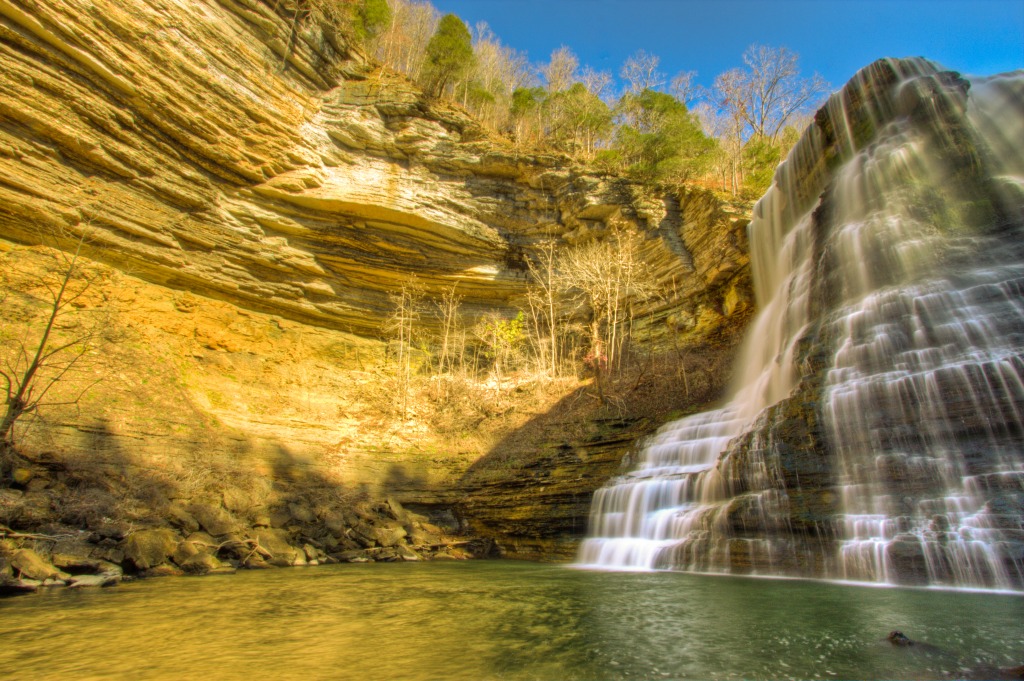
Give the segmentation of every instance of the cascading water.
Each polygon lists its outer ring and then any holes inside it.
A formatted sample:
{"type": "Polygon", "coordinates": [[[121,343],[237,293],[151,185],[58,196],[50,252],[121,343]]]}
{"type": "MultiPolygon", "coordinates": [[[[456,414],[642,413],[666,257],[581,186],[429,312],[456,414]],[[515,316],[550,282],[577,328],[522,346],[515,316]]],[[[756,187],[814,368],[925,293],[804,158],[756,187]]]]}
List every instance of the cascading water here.
{"type": "Polygon", "coordinates": [[[741,355],[738,387],[725,407],[668,424],[644,446],[637,469],[614,480],[594,495],[589,538],[581,546],[580,563],[614,569],[669,569],[811,576],[882,582],[1024,590],[1024,242],[1024,72],[971,83],[924,60],[876,62],[834,95],[776,175],[775,185],[758,204],[750,228],[753,276],[760,312],[741,355]]]}

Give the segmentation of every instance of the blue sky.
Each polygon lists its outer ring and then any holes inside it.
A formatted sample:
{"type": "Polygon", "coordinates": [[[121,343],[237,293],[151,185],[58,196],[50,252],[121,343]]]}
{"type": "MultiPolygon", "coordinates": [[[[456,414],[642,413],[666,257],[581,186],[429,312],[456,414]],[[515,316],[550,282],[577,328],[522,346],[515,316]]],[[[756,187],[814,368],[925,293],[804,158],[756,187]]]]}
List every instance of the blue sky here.
{"type": "Polygon", "coordinates": [[[816,71],[838,89],[860,68],[880,57],[924,56],[967,75],[983,75],[1024,68],[1024,0],[500,0],[431,0],[440,12],[457,14],[471,26],[485,20],[505,45],[527,52],[532,63],[544,62],[560,45],[567,45],[579,56],[581,63],[616,74],[627,57],[642,48],[661,57],[661,69],[670,76],[680,71],[696,70],[700,84],[710,85],[717,73],[742,65],[742,53],[752,43],[787,47],[800,55],[801,72],[806,76],[816,71]]]}

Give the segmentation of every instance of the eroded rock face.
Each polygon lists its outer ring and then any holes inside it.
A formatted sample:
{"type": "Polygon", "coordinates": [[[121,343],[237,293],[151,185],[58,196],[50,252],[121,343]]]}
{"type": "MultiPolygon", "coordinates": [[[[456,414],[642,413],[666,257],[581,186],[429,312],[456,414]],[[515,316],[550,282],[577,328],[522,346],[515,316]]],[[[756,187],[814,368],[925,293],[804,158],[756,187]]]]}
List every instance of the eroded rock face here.
{"type": "Polygon", "coordinates": [[[742,253],[708,253],[699,239],[688,239],[676,197],[632,197],[626,188],[570,170],[564,157],[527,155],[492,139],[460,111],[425,101],[421,92],[397,77],[367,70],[357,52],[312,47],[313,35],[302,36],[281,69],[287,24],[261,2],[37,2],[21,5],[8,0],[2,4],[3,82],[0,136],[1,199],[0,234],[34,244],[56,231],[65,243],[88,231],[91,255],[150,281],[324,326],[375,334],[388,304],[386,293],[412,272],[432,291],[458,282],[468,310],[504,307],[524,286],[522,250],[546,234],[577,239],[622,218],[649,232],[650,262],[688,293],[686,266],[693,259],[700,278],[720,278],[743,265],[742,253]],[[696,260],[686,249],[701,248],[696,260]]]}
{"type": "MultiPolygon", "coordinates": [[[[509,315],[527,283],[525,262],[542,238],[576,244],[619,224],[634,225],[644,236],[643,257],[666,293],[637,317],[641,335],[663,351],[727,355],[751,309],[744,213],[695,188],[661,195],[615,179],[589,175],[558,155],[526,154],[489,134],[456,108],[428,100],[407,80],[371,69],[359,51],[305,30],[287,47],[288,23],[268,3],[251,0],[0,0],[0,254],[12,275],[10,289],[29,292],[42,266],[38,244],[68,246],[84,235],[90,266],[104,270],[102,292],[82,303],[86,310],[117,302],[116,326],[130,339],[104,358],[107,379],[72,412],[52,420],[33,443],[94,467],[132,491],[133,500],[183,529],[221,535],[239,528],[307,522],[288,511],[312,487],[383,495],[396,490],[403,502],[421,503],[437,522],[456,522],[453,510],[469,490],[474,498],[460,512],[492,517],[500,507],[529,521],[515,528],[482,521],[473,530],[517,547],[538,532],[571,541],[585,530],[575,519],[598,479],[587,456],[577,456],[556,474],[571,503],[552,506],[521,470],[481,465],[488,483],[469,474],[482,449],[453,442],[427,457],[413,445],[426,430],[414,420],[382,441],[369,440],[363,415],[382,365],[381,320],[390,311],[389,293],[414,274],[430,296],[457,283],[467,320],[489,310],[509,315]],[[214,482],[230,488],[215,495],[202,491],[214,482]],[[510,479],[513,498],[499,490],[510,479]]],[[[62,512],[76,523],[135,510],[105,507],[105,497],[73,472],[20,478],[16,515],[26,523],[52,520],[49,499],[72,498],[62,512]]],[[[626,446],[607,453],[609,473],[626,446]]],[[[725,373],[706,380],[724,385],[725,373]]]]}

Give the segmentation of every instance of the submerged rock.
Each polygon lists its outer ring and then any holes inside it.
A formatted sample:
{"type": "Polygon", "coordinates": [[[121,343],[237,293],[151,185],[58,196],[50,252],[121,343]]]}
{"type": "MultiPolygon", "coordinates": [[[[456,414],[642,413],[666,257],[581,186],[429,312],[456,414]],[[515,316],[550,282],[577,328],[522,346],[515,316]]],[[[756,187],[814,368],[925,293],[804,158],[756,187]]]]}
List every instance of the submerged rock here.
{"type": "Polygon", "coordinates": [[[104,573],[103,574],[79,575],[71,577],[68,581],[68,588],[107,587],[114,586],[120,583],[122,579],[121,573],[116,574],[104,573]]]}

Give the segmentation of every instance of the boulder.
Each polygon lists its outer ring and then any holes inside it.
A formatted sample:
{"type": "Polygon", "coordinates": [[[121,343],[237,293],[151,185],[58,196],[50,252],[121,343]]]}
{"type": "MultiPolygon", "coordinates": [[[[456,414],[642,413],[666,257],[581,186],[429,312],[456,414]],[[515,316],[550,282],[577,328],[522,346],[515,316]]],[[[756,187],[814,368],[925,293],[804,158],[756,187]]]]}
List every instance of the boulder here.
{"type": "Polygon", "coordinates": [[[52,563],[57,567],[73,576],[112,574],[120,575],[122,571],[119,565],[98,558],[59,553],[55,553],[52,557],[52,563]]]}
{"type": "Polygon", "coordinates": [[[324,526],[331,534],[335,538],[343,537],[348,529],[349,525],[344,514],[336,512],[326,516],[323,521],[324,526]]]}
{"type": "Polygon", "coordinates": [[[330,556],[339,562],[346,563],[358,563],[373,562],[373,558],[364,550],[350,550],[332,554],[330,556]]]}
{"type": "Polygon", "coordinates": [[[132,534],[124,541],[122,546],[126,560],[130,562],[136,570],[145,571],[167,562],[171,557],[178,544],[178,534],[168,529],[139,530],[132,534]]]}
{"type": "Polygon", "coordinates": [[[10,558],[10,564],[13,569],[20,577],[35,580],[44,581],[48,579],[65,579],[71,576],[63,572],[30,549],[19,549],[10,558]]]}
{"type": "Polygon", "coordinates": [[[11,472],[12,482],[16,485],[21,486],[25,486],[33,479],[34,475],[33,471],[30,468],[18,467],[11,472]]]}
{"type": "Polygon", "coordinates": [[[222,492],[222,503],[225,508],[234,513],[245,514],[260,502],[252,492],[236,487],[227,487],[222,492]]]}
{"type": "Polygon", "coordinates": [[[122,564],[125,559],[125,552],[120,546],[116,544],[112,546],[99,546],[92,551],[90,555],[93,558],[97,558],[111,563],[122,564]]]}
{"type": "Polygon", "coordinates": [[[430,556],[431,561],[442,561],[461,560],[462,557],[457,556],[442,550],[435,553],[430,556]]]}
{"type": "Polygon", "coordinates": [[[208,547],[212,547],[220,543],[209,534],[201,531],[198,531],[188,534],[185,540],[191,542],[208,547]]]}
{"type": "Polygon", "coordinates": [[[406,530],[400,525],[396,523],[389,523],[385,525],[372,527],[370,536],[382,547],[393,547],[401,545],[407,534],[406,530]]]}
{"type": "Polygon", "coordinates": [[[181,563],[180,565],[183,571],[189,574],[198,575],[208,574],[215,571],[223,570],[224,564],[213,555],[209,553],[196,553],[181,563]]]}
{"type": "Polygon", "coordinates": [[[188,511],[204,531],[214,536],[223,536],[235,531],[240,527],[238,521],[222,507],[200,502],[196,502],[188,506],[188,511]]]}
{"type": "Polygon", "coordinates": [[[148,569],[140,573],[142,577],[155,577],[180,576],[184,574],[183,571],[175,566],[166,563],[148,569]]]}
{"type": "Polygon", "coordinates": [[[409,515],[402,505],[398,501],[391,497],[388,497],[385,502],[380,506],[384,514],[397,521],[405,523],[409,515]]]}
{"type": "Polygon", "coordinates": [[[274,508],[268,513],[269,526],[273,528],[283,528],[291,522],[292,516],[288,508],[274,508]]]}
{"type": "Polygon", "coordinates": [[[6,578],[0,578],[0,596],[25,594],[34,592],[38,590],[42,584],[39,580],[6,578]]]}
{"type": "Polygon", "coordinates": [[[290,543],[290,535],[285,530],[270,528],[261,528],[256,533],[255,537],[261,548],[269,552],[270,556],[267,560],[270,564],[278,566],[289,566],[301,564],[305,564],[305,558],[301,551],[290,543]]]}
{"type": "Polygon", "coordinates": [[[390,547],[402,544],[404,539],[407,535],[405,528],[394,521],[386,521],[385,523],[373,525],[361,522],[353,528],[353,536],[357,542],[366,548],[381,547],[390,547]]]}
{"type": "Polygon", "coordinates": [[[51,482],[47,477],[34,476],[25,486],[25,489],[29,492],[39,492],[50,487],[51,482]]]}
{"type": "MultiPolygon", "coordinates": [[[[88,533],[83,531],[78,536],[62,537],[53,543],[50,549],[52,562],[59,567],[64,567],[57,564],[58,560],[64,561],[70,564],[77,560],[87,561],[92,560],[91,555],[96,546],[87,541],[88,533]]],[[[67,529],[54,529],[52,534],[62,534],[67,529]]]]}
{"type": "Polygon", "coordinates": [[[10,488],[0,488],[0,513],[4,519],[4,523],[13,524],[20,520],[22,507],[24,502],[24,494],[21,490],[10,488]]]}
{"type": "Polygon", "coordinates": [[[424,559],[417,552],[406,546],[399,546],[395,548],[401,560],[408,562],[420,561],[424,559]]]}
{"type": "Polygon", "coordinates": [[[128,525],[118,522],[112,522],[104,520],[94,526],[90,526],[92,532],[88,539],[88,541],[94,544],[99,544],[106,539],[110,539],[114,543],[119,542],[128,536],[129,529],[128,525]]]}
{"type": "Polygon", "coordinates": [[[310,524],[316,521],[316,515],[310,507],[304,504],[298,503],[292,503],[287,506],[292,519],[303,524],[310,524]]]}
{"type": "Polygon", "coordinates": [[[217,552],[218,557],[230,559],[245,560],[253,551],[252,539],[240,533],[231,533],[221,538],[217,552]]]}
{"type": "Polygon", "coordinates": [[[199,524],[196,520],[182,504],[178,502],[174,502],[168,506],[166,513],[168,519],[172,525],[179,528],[184,532],[188,533],[197,531],[199,528],[199,524]]]}
{"type": "Polygon", "coordinates": [[[196,555],[200,553],[200,549],[195,542],[184,540],[177,544],[171,556],[172,561],[180,566],[184,567],[184,563],[196,555]]]}
{"type": "Polygon", "coordinates": [[[396,562],[402,560],[397,548],[386,547],[388,548],[382,548],[375,550],[374,559],[380,562],[396,562]]]}
{"type": "Polygon", "coordinates": [[[262,557],[257,554],[254,554],[247,559],[241,562],[240,567],[247,569],[272,569],[278,567],[268,562],[262,557]]]}

